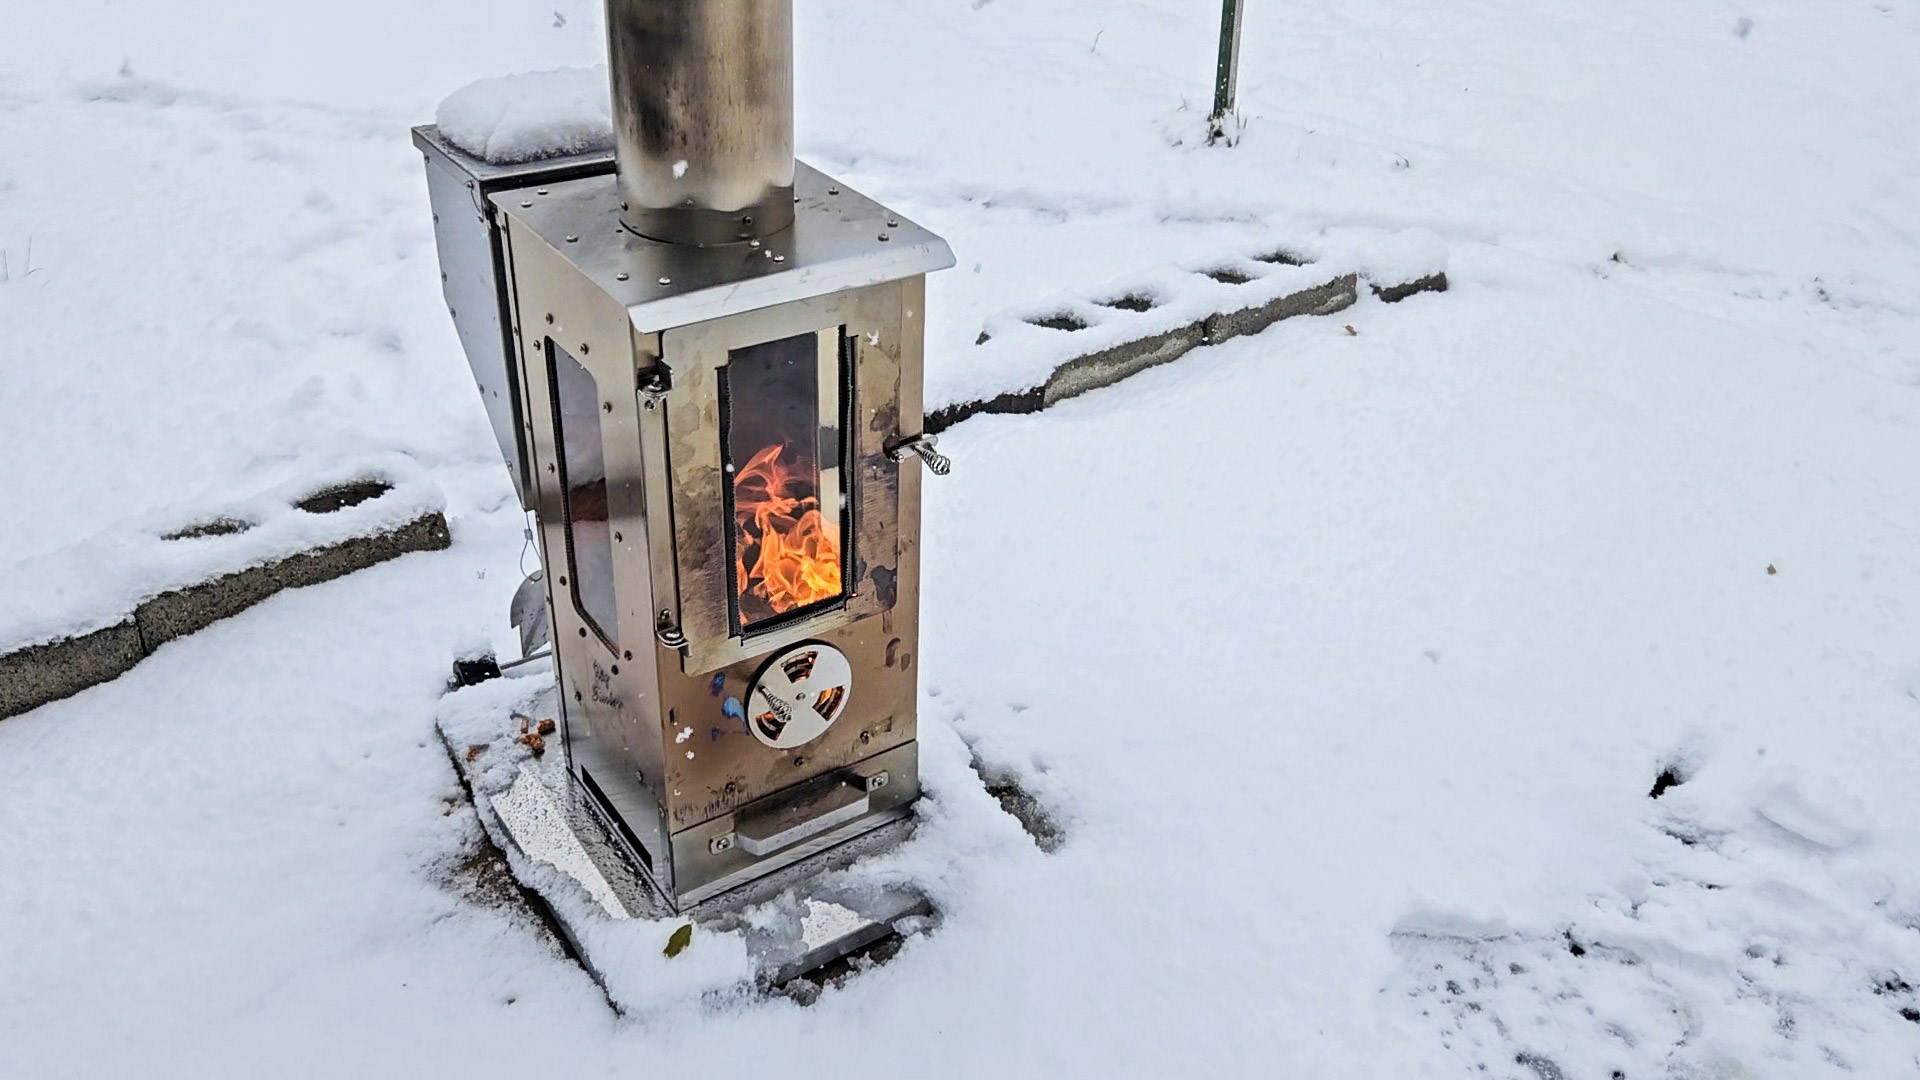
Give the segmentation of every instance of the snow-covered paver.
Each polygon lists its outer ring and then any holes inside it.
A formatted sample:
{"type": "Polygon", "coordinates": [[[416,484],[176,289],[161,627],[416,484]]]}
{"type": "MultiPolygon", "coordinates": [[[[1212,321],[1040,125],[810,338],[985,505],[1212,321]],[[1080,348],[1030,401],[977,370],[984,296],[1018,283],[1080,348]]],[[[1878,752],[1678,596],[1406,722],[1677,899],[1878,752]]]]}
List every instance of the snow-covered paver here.
{"type": "Polygon", "coordinates": [[[389,461],[336,466],[321,483],[312,478],[268,492],[239,494],[215,504],[180,509],[132,522],[14,565],[0,585],[0,609],[9,613],[0,630],[0,655],[31,646],[92,633],[128,617],[141,604],[165,592],[191,587],[251,568],[287,560],[299,554],[401,529],[443,509],[440,493],[407,457],[396,455],[389,461]],[[349,505],[324,499],[327,492],[358,485],[349,505]],[[312,510],[301,509],[299,502],[321,496],[312,510]]]}
{"type": "Polygon", "coordinates": [[[960,364],[989,318],[1289,235],[1424,231],[1446,246],[1452,292],[1282,324],[1031,417],[977,417],[943,438],[957,470],[928,488],[923,759],[930,794],[919,839],[870,871],[913,881],[941,906],[941,928],[809,1008],[729,993],[745,957],[713,935],[666,962],[667,924],[629,929],[625,1016],[512,905],[473,857],[478,829],[432,727],[448,656],[499,625],[522,568],[522,524],[440,300],[420,168],[404,130],[473,78],[598,62],[597,0],[249,5],[75,1],[10,11],[0,47],[1,424],[24,455],[1,486],[0,567],[51,555],[119,523],[271,489],[348,456],[404,454],[445,492],[455,547],[275,598],[76,698],[0,723],[0,1076],[840,1074],[859,1066],[937,1075],[1280,1075],[1310,1077],[1898,1077],[1920,1068],[1920,631],[1920,13],[1912,0],[1823,5],[1633,1],[1580,11],[1501,0],[1250,11],[1240,147],[1199,148],[1212,15],[1169,0],[823,0],[800,4],[801,155],[949,237],[961,261],[930,288],[930,364],[960,364]],[[1044,855],[974,782],[969,757],[1023,780],[1066,834],[1044,855]]]}

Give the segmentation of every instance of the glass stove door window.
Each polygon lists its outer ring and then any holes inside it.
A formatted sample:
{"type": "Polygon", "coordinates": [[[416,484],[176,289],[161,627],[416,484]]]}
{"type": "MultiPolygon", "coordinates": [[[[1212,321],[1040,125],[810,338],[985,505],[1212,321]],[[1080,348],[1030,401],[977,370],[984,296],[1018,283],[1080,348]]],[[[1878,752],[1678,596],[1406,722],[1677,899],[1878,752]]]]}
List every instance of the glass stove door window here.
{"type": "Polygon", "coordinates": [[[608,502],[608,480],[603,438],[601,398],[593,374],[550,338],[546,342],[550,365],[558,454],[558,476],[563,491],[568,560],[572,571],[571,592],[577,609],[611,647],[619,641],[618,608],[614,585],[614,552],[608,502]]]}
{"type": "Polygon", "coordinates": [[[737,626],[742,632],[836,602],[844,596],[846,500],[842,436],[845,381],[840,351],[841,331],[837,328],[732,350],[722,374],[723,455],[730,482],[730,564],[737,626]]]}

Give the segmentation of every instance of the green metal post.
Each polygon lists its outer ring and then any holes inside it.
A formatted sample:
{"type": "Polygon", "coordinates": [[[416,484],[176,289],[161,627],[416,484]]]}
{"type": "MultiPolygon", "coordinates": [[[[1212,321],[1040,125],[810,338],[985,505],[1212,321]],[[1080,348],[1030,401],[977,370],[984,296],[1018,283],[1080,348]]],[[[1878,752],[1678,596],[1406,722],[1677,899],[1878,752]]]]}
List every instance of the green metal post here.
{"type": "Polygon", "coordinates": [[[1225,117],[1232,112],[1236,104],[1243,5],[1241,0],[1224,0],[1217,75],[1213,111],[1209,119],[1217,136],[1225,117]]]}

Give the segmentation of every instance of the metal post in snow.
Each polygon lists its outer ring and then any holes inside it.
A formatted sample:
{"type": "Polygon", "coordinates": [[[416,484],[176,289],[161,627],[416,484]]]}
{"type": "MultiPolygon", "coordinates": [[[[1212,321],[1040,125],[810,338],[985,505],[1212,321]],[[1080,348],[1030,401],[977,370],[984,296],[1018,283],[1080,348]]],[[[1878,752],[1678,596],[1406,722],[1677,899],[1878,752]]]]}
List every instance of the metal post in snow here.
{"type": "Polygon", "coordinates": [[[1224,0],[1216,83],[1213,109],[1209,119],[1209,143],[1216,141],[1225,134],[1226,120],[1236,105],[1243,7],[1243,0],[1224,0]]]}

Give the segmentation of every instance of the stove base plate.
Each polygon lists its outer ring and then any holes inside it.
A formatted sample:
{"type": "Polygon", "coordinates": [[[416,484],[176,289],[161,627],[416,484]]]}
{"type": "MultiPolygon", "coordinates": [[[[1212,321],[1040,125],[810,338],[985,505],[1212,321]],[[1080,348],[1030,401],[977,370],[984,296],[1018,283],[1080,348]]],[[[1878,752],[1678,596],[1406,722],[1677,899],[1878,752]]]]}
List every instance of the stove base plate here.
{"type": "MultiPolygon", "coordinates": [[[[537,757],[520,750],[520,717],[545,714],[508,705],[490,719],[463,708],[448,710],[437,727],[489,838],[502,852],[521,889],[584,967],[606,986],[590,945],[606,936],[589,932],[597,922],[632,920],[692,922],[702,933],[741,934],[754,964],[757,985],[773,991],[893,936],[924,932],[937,918],[928,899],[914,892],[857,885],[831,879],[832,873],[903,842],[915,827],[910,814],[863,823],[851,837],[774,872],[676,912],[603,825],[568,774],[556,739],[537,757]]],[[[450,703],[469,694],[503,695],[500,682],[450,697],[450,703]]]]}

